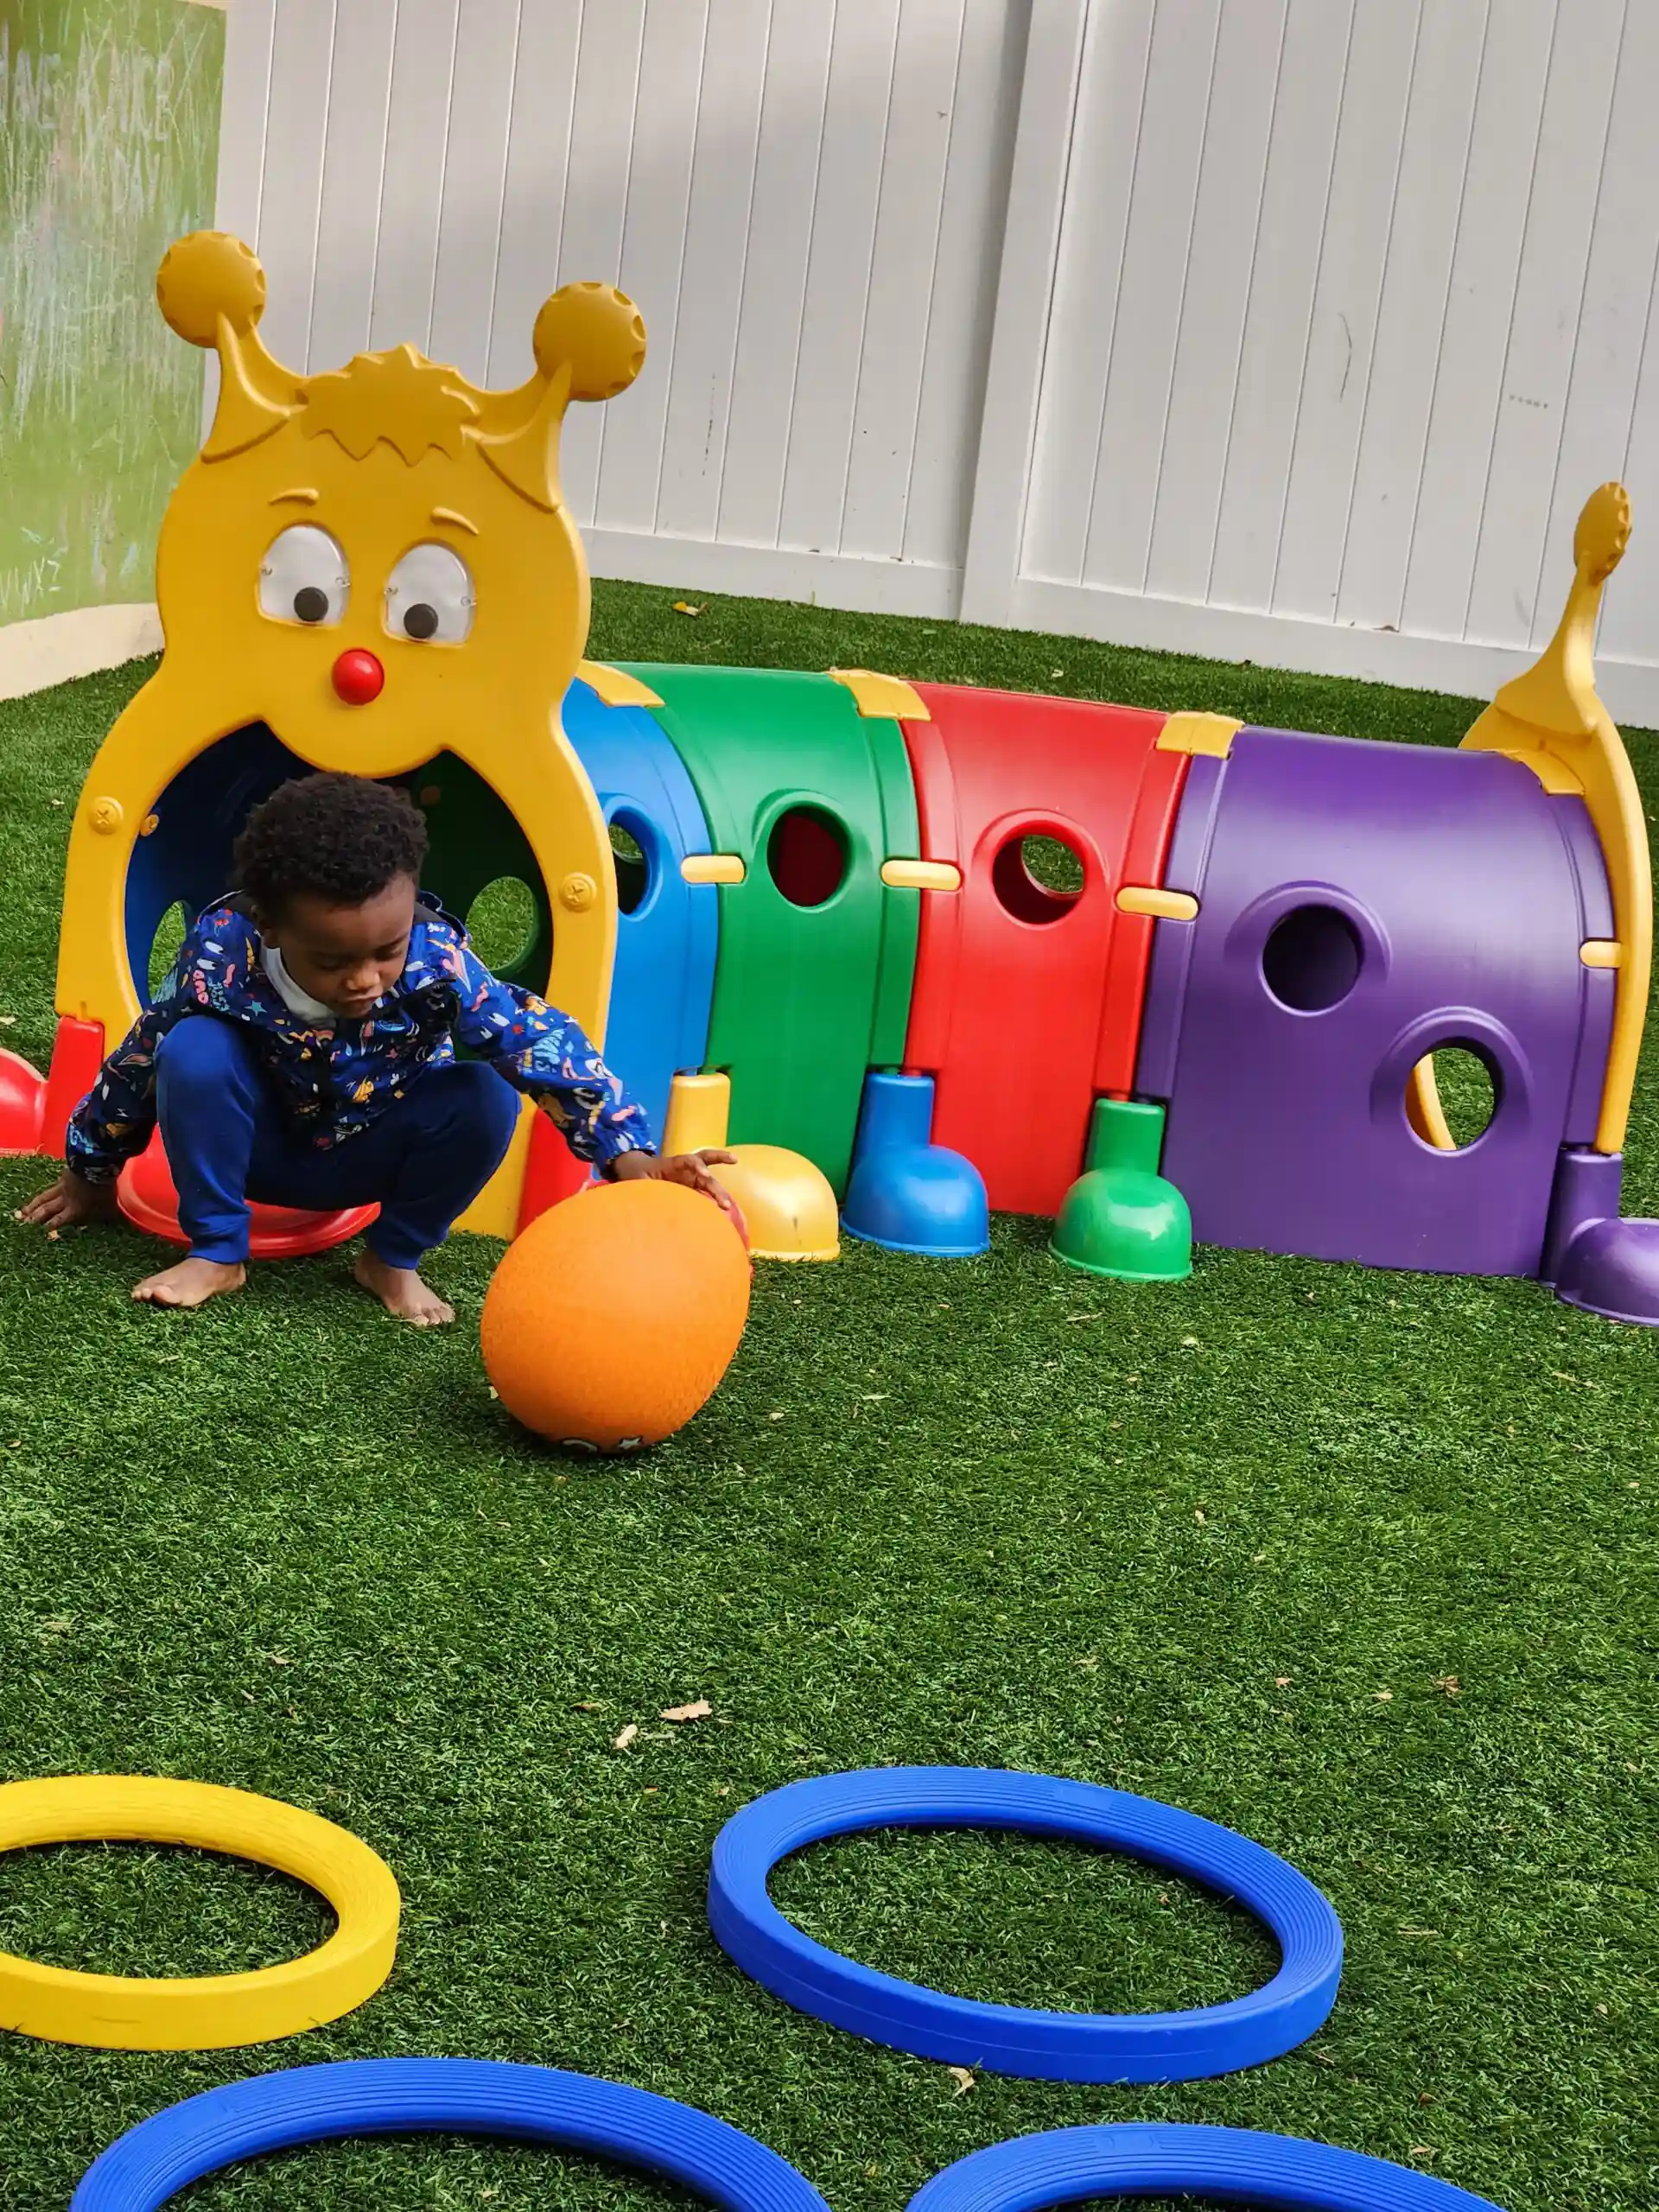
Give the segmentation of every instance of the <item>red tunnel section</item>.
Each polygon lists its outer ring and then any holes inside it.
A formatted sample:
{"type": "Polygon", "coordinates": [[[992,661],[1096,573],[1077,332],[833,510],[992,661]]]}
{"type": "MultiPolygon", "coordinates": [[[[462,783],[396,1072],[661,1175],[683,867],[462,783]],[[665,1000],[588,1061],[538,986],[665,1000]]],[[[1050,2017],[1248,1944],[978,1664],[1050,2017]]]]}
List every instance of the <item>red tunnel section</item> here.
{"type": "Polygon", "coordinates": [[[1082,1167],[1093,1099],[1130,1095],[1154,921],[1118,908],[1123,887],[1160,887],[1187,763],[1185,754],[1157,749],[1165,714],[1107,705],[957,687],[916,685],[932,720],[903,724],[918,794],[923,857],[960,870],[960,891],[922,893],[919,946],[906,1049],[907,1066],[936,1078],[933,1141],[966,1154],[982,1169],[994,1209],[1052,1215],[1082,1167]]]}

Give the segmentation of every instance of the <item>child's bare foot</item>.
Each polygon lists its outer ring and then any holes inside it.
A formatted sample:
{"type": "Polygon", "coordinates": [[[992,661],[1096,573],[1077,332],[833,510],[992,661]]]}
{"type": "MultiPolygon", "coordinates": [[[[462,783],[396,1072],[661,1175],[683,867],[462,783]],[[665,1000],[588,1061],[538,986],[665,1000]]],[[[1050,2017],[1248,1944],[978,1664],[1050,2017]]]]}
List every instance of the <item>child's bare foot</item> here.
{"type": "Polygon", "coordinates": [[[455,1319],[454,1309],[427,1286],[416,1270],[393,1268],[366,1249],[358,1256],[353,1271],[355,1281],[380,1300],[389,1313],[421,1328],[447,1325],[455,1319]]]}
{"type": "Polygon", "coordinates": [[[246,1268],[240,1263],[225,1264],[192,1256],[140,1282],[130,1294],[135,1300],[179,1310],[196,1309],[214,1297],[239,1290],[246,1284],[246,1268]]]}

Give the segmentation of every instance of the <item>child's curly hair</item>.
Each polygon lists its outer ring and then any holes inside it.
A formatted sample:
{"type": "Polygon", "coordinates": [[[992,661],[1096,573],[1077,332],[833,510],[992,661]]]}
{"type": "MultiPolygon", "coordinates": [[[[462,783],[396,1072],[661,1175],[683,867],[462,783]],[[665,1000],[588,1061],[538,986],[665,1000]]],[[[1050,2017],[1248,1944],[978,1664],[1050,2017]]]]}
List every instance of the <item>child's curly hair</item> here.
{"type": "Polygon", "coordinates": [[[237,886],[257,913],[275,922],[295,896],[310,894],[338,906],[358,906],[374,898],[401,875],[417,879],[429,845],[425,820],[408,793],[399,787],[345,773],[315,773],[286,783],[252,811],[233,851],[237,886]]]}

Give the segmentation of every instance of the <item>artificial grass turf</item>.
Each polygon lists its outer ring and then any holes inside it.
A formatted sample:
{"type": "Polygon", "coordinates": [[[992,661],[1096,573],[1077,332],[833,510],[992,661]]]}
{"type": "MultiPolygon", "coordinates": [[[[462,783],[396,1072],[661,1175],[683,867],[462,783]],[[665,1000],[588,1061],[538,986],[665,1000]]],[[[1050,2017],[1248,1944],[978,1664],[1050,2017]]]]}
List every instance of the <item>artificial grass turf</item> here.
{"type": "MultiPolygon", "coordinates": [[[[123,2125],[212,2081],[328,2056],[423,2051],[537,2059],[636,2082],[715,2109],[797,2160],[841,2212],[883,2212],[953,2156],[1033,2126],[1152,2116],[1286,2129],[1424,2165],[1520,2212],[1632,2212],[1646,2203],[1655,2056],[1649,1498],[1656,1341],[1568,1313],[1533,1285],[1422,1279],[1209,1252],[1189,1285],[1150,1293],[1067,1275],[1046,1259],[1041,1224],[1000,1222],[989,1262],[941,1268],[851,1248],[837,1268],[759,1270],[753,1325],[728,1384],[692,1430],[638,1463],[564,1463],[517,1435],[486,1396],[472,1325],[496,1248],[459,1239],[434,1268],[464,1320],[443,1338],[402,1333],[347,1290],[340,1258],[258,1275],[248,1295],[190,1318],[135,1311],[124,1298],[145,1249],[112,1233],[0,1243],[0,1758],[7,1775],[130,1768],[262,1789],[343,1820],[388,1856],[407,1898],[401,1961],[385,1993],[337,2027],[252,2053],[164,2057],[87,2053],[0,2037],[0,2207],[60,2208],[82,2166],[123,2125]],[[817,2026],[744,1982],[707,1937],[700,1896],[712,1835],[737,1803],[797,1774],[898,1759],[1004,1764],[1108,1780],[1191,1807],[1281,1849],[1325,1889],[1344,1918],[1349,1966],[1332,2022],[1304,2051],[1233,2080],[1152,2091],[977,2082],[817,2026]],[[714,1718],[676,1729],[654,1716],[702,1695],[714,1718]]],[[[1084,1853],[966,1837],[886,1837],[823,1849],[780,1873],[779,1897],[812,1931],[868,1960],[978,1996],[1103,2007],[1191,2005],[1241,1991],[1271,1965],[1258,1932],[1183,1885],[1084,1853]]],[[[678,617],[666,593],[598,588],[599,655],[877,667],[1445,742],[1472,719],[1469,703],[1033,639],[721,601],[678,617]]],[[[231,1970],[303,1948],[326,1923],[293,1885],[189,1854],[86,1848],[0,1862],[0,1945],[118,1971],[231,1970]]],[[[0,1040],[44,1057],[63,831],[90,751],[139,671],[0,710],[0,1040]]],[[[315,2150],[200,2189],[201,2206],[592,2205],[645,2185],[525,2151],[437,2143],[315,2150]]],[[[1632,1141],[1632,1202],[1655,1209],[1650,1087],[1632,1141]]],[[[15,1205],[41,1170],[5,1163],[0,1194],[15,1205]]],[[[1659,756],[1642,735],[1630,747],[1651,791],[1659,756]]]]}

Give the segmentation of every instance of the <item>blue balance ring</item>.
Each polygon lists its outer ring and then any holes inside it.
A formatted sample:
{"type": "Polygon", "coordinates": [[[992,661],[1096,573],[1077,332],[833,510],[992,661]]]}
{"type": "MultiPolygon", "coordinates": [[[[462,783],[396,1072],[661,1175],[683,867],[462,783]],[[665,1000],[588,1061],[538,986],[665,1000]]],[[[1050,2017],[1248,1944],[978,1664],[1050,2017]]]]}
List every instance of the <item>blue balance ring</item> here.
{"type": "Polygon", "coordinates": [[[754,2139],[697,2109],[636,2088],[534,2065],[445,2059],[386,2059],[321,2064],[279,2071],[206,2092],[165,2109],[132,2128],[92,2163],[73,2196],[70,2212],[156,2212],[187,2185],[231,2164],[285,2148],[358,2135],[440,2132],[504,2137],[599,2155],[666,2177],[729,2212],[828,2212],[823,2200],[798,2171],[754,2139]]]}
{"type": "Polygon", "coordinates": [[[868,2039],[921,2056],[1016,2075],[1084,2082],[1165,2082],[1209,2077],[1269,2061],[1294,2048],[1321,2026],[1334,2003],[1343,1961],[1341,1928],[1332,1905],[1304,1876],[1264,1847],[1194,1815],[1104,1787],[1039,1775],[967,1768],[891,1768],[807,1779],[787,1785],[739,1810],[716,1837],[709,1888],[709,1917],[716,1940],[744,1972],[794,2007],[868,2039]],[[1249,1909],[1276,1937],[1282,1963],[1268,1985],[1229,2004],[1179,2012],[1112,2015],[1060,2012],[966,2001],[866,1967],[812,1941],[784,1917],[767,1894],[769,1874],[783,1858],[820,1840],[886,1827],[990,1827],[1100,1845],[1188,1877],[1249,1909]]]}
{"type": "Polygon", "coordinates": [[[1090,2199],[1156,2195],[1284,2208],[1284,2212],[1498,2212],[1498,2208],[1444,2181],[1383,2161],[1307,2140],[1224,2127],[1181,2125],[1114,2125],[1083,2126],[1015,2139],[963,2158],[925,2184],[911,2202],[908,2212],[1025,2212],[1090,2199]]]}

